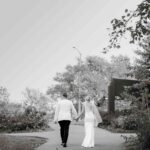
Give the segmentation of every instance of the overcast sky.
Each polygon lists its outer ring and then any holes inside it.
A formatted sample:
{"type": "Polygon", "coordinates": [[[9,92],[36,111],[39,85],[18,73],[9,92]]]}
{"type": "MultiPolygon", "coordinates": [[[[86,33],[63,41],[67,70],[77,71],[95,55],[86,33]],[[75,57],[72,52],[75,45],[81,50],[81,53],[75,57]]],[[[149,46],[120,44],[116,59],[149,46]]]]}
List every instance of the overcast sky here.
{"type": "MultiPolygon", "coordinates": [[[[125,8],[129,8],[133,9],[142,0],[0,0],[0,86],[5,86],[11,94],[10,97],[13,102],[21,101],[22,97],[21,92],[27,87],[38,89],[44,92],[46,91],[47,87],[53,83],[53,78],[57,72],[62,72],[67,64],[73,64],[77,61],[76,59],[79,55],[77,51],[71,47],[76,46],[82,54],[83,58],[90,55],[103,56],[101,52],[102,48],[106,45],[108,37],[106,28],[110,26],[110,21],[115,17],[121,16],[123,13],[125,8]]],[[[121,53],[132,57],[134,56],[132,51],[128,51],[128,46],[123,46],[121,53]]],[[[110,56],[104,56],[108,58],[110,56]]]]}

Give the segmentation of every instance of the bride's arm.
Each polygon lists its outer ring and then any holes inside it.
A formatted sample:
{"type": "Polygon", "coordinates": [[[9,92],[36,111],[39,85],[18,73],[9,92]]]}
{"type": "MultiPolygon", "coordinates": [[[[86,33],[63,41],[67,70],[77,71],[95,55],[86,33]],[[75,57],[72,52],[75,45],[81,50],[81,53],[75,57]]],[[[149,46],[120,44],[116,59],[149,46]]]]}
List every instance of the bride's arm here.
{"type": "Polygon", "coordinates": [[[92,104],[93,108],[93,112],[95,116],[97,123],[101,123],[102,121],[101,115],[100,114],[95,104],[94,103],[92,104]]]}

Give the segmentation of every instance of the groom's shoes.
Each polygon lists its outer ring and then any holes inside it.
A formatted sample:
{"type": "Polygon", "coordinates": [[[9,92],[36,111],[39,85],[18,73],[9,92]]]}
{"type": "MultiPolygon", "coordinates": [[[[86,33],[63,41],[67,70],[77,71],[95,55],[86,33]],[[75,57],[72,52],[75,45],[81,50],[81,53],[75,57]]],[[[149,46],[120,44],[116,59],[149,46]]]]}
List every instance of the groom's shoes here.
{"type": "Polygon", "coordinates": [[[66,143],[62,143],[60,144],[64,147],[67,147],[67,144],[66,143]]]}
{"type": "Polygon", "coordinates": [[[60,144],[64,147],[67,147],[67,144],[66,143],[62,143],[60,144]]]}
{"type": "Polygon", "coordinates": [[[63,147],[67,147],[67,144],[65,143],[64,142],[63,147]]]}

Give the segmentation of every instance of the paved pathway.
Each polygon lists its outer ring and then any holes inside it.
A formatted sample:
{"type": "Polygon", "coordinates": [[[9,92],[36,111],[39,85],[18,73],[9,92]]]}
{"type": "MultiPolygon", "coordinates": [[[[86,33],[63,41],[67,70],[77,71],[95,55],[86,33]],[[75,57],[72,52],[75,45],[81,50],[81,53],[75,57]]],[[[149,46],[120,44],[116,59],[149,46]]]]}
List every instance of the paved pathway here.
{"type": "MultiPolygon", "coordinates": [[[[68,142],[68,147],[66,148],[61,147],[60,145],[59,126],[55,124],[50,124],[50,126],[55,130],[53,131],[42,132],[24,133],[20,133],[14,134],[12,135],[25,136],[34,136],[48,138],[48,142],[44,144],[37,148],[37,150],[64,150],[62,149],[69,150],[83,150],[86,149],[81,147],[81,143],[83,139],[84,135],[84,127],[79,125],[71,125],[70,128],[70,132],[68,142]]],[[[91,149],[94,150],[126,150],[123,145],[124,141],[124,140],[121,136],[121,134],[116,133],[112,133],[106,130],[98,128],[95,128],[95,147],[91,149]]],[[[126,135],[128,135],[127,133],[126,135]]],[[[90,150],[90,148],[88,149],[90,150]]]]}

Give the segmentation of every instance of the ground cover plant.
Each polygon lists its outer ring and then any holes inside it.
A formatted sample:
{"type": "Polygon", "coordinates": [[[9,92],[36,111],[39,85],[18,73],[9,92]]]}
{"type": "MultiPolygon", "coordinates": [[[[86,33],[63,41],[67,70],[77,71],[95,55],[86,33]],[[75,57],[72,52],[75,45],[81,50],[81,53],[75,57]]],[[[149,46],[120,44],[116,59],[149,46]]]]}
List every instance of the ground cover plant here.
{"type": "Polygon", "coordinates": [[[1,134],[0,137],[0,150],[32,150],[38,147],[42,144],[44,144],[47,140],[48,139],[36,137],[19,136],[17,136],[5,135],[1,134]]]}

